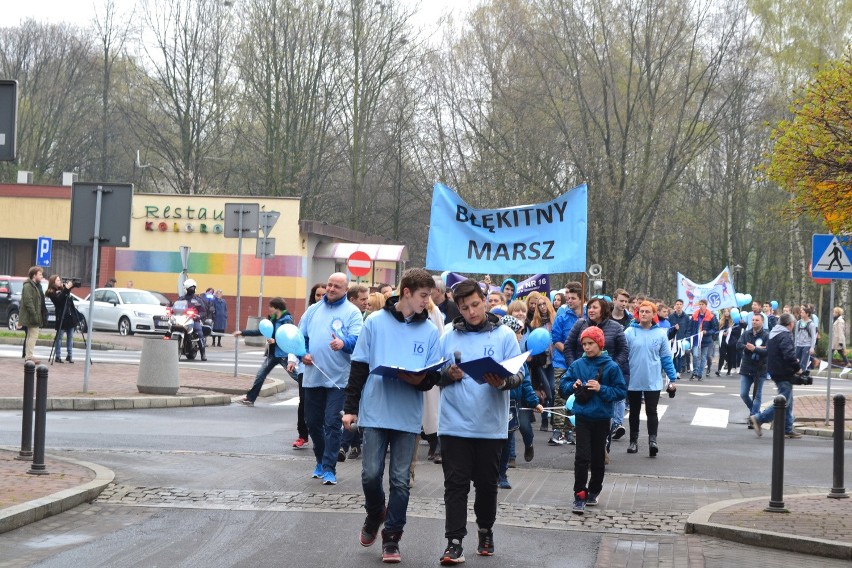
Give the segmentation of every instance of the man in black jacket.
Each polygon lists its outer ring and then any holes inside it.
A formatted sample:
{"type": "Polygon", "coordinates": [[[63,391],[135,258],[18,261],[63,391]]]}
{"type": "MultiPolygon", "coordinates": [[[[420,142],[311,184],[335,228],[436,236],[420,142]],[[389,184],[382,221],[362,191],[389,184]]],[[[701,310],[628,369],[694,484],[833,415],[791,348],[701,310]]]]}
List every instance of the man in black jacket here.
{"type": "Polygon", "coordinates": [[[741,388],[740,393],[741,398],[749,410],[750,415],[760,413],[762,388],[766,377],[766,371],[769,334],[764,328],[763,321],[763,314],[757,312],[752,319],[752,328],[743,332],[737,344],[737,350],[742,353],[742,361],[740,367],[741,388]],[[754,398],[750,395],[754,387],[754,398]]]}
{"type": "MultiPolygon", "coordinates": [[[[768,371],[777,388],[778,394],[784,396],[787,402],[786,407],[785,434],[787,438],[801,438],[802,435],[793,430],[793,397],[792,382],[796,376],[801,375],[801,370],[798,359],[795,354],[795,349],[792,331],[795,321],[794,317],[790,314],[783,314],[780,318],[778,324],[770,331],[767,352],[767,363],[768,371]]],[[[758,437],[762,436],[761,424],[772,421],[774,417],[774,405],[770,405],[763,412],[749,417],[749,421],[758,437]]]]}

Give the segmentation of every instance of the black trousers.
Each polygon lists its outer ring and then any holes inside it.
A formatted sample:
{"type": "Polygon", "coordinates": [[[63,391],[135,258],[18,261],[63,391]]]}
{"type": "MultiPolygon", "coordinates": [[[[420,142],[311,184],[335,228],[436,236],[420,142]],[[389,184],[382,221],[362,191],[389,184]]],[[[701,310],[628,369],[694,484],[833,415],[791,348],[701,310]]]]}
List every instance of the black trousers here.
{"type": "MultiPolygon", "coordinates": [[[[574,493],[586,490],[592,494],[600,494],[602,487],[605,470],[606,443],[610,430],[610,419],[594,420],[577,416],[575,428],[576,449],[574,466],[575,470],[574,493]],[[591,479],[587,478],[591,468],[591,479]]],[[[631,419],[633,414],[631,409],[631,419]]]]}
{"type": "Polygon", "coordinates": [[[496,519],[498,486],[497,488],[500,458],[505,439],[462,438],[442,435],[440,439],[444,477],[445,525],[445,535],[447,539],[461,539],[466,535],[468,495],[472,481],[475,490],[474,511],[478,528],[491,529],[496,519]]]}
{"type": "Polygon", "coordinates": [[[658,420],[657,407],[660,397],[660,391],[634,391],[628,390],[630,440],[638,440],[639,432],[640,413],[643,403],[643,394],[644,396],[644,403],[647,420],[647,425],[648,435],[656,436],[658,428],[658,420]]]}

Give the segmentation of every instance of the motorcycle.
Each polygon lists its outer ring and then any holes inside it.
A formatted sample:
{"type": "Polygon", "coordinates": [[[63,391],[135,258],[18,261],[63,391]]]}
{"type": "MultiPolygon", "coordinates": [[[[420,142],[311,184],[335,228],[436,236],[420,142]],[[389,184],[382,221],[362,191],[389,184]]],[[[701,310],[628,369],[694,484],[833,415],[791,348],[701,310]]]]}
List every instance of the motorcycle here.
{"type": "Polygon", "coordinates": [[[193,322],[199,318],[196,309],[185,300],[179,300],[168,310],[169,326],[165,338],[178,341],[178,352],[179,358],[183,355],[189,360],[194,360],[200,349],[201,341],[206,341],[206,337],[212,333],[212,326],[205,322],[202,326],[203,337],[199,337],[195,330],[193,322]]]}

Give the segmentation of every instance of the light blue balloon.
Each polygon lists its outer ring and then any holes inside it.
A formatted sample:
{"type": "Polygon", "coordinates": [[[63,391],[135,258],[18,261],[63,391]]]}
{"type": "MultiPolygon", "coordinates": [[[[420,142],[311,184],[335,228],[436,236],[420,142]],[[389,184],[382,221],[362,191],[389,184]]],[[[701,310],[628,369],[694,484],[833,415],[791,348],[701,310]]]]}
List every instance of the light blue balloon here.
{"type": "Polygon", "coordinates": [[[526,344],[532,355],[538,355],[546,351],[549,347],[551,343],[551,336],[546,328],[541,327],[536,329],[531,332],[527,339],[526,344]]]}
{"type": "Polygon", "coordinates": [[[741,314],[739,310],[735,308],[733,309],[732,309],[730,314],[731,316],[732,321],[735,325],[740,323],[741,321],[741,314]]]}
{"type": "Polygon", "coordinates": [[[777,300],[772,300],[770,303],[771,308],[773,311],[778,309],[778,306],[779,304],[777,300]]]}
{"type": "Polygon", "coordinates": [[[564,406],[567,411],[573,411],[573,409],[575,402],[576,398],[574,394],[571,394],[567,400],[566,401],[565,406],[564,406]]]}
{"type": "Polygon", "coordinates": [[[447,280],[447,278],[450,273],[450,271],[444,271],[440,276],[446,286],[447,280]]]}
{"type": "Polygon", "coordinates": [[[688,351],[690,349],[691,345],[690,340],[686,339],[684,339],[681,344],[682,348],[684,351],[688,351]]]}
{"type": "Polygon", "coordinates": [[[570,415],[572,416],[569,416],[569,420],[572,425],[572,426],[576,426],[576,418],[574,415],[570,415]]]}
{"type": "Polygon", "coordinates": [[[262,319],[258,325],[258,329],[263,336],[268,339],[272,338],[273,334],[274,327],[271,321],[267,319],[262,319]]]}
{"type": "Polygon", "coordinates": [[[298,356],[304,356],[306,353],[305,339],[301,331],[294,324],[284,324],[277,329],[275,336],[275,340],[278,347],[286,353],[298,356]]]}

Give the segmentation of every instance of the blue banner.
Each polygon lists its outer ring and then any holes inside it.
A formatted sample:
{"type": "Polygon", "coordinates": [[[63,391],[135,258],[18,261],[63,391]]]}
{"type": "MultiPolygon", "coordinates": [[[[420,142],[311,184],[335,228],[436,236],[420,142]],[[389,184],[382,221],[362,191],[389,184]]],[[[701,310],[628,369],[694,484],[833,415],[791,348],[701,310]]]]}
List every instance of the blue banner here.
{"type": "Polygon", "coordinates": [[[545,274],[537,274],[518,283],[515,294],[516,297],[521,298],[526,298],[531,292],[536,291],[549,298],[550,290],[550,282],[549,275],[545,274]]]}
{"type": "Polygon", "coordinates": [[[487,274],[499,273],[508,274],[547,274],[567,272],[584,272],[586,267],[587,209],[587,188],[584,184],[546,203],[500,209],[476,209],[468,205],[451,189],[440,183],[435,183],[433,194],[426,260],[426,268],[438,271],[454,271],[487,274]]]}

